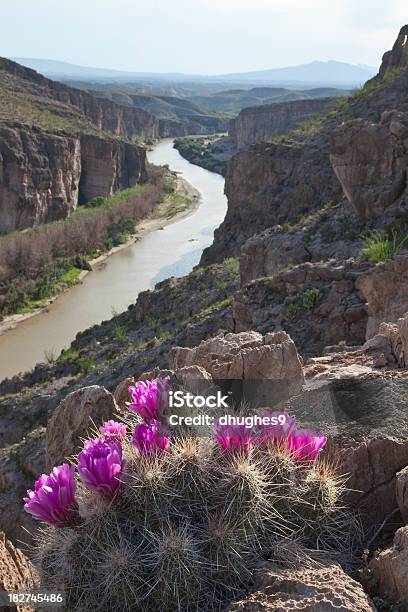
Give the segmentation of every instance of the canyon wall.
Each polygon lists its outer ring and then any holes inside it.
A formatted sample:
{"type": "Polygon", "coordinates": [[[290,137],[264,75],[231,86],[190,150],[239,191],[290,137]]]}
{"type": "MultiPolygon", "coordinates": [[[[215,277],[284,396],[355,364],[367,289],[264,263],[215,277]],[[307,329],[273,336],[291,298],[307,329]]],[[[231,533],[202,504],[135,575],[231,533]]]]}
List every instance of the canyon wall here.
{"type": "Polygon", "coordinates": [[[27,90],[30,85],[35,89],[34,93],[74,107],[76,108],[101,131],[109,132],[123,138],[130,138],[139,137],[143,139],[153,139],[159,136],[159,124],[157,119],[154,115],[143,109],[119,105],[107,99],[96,97],[83,90],[70,87],[59,82],[48,79],[35,71],[4,58],[0,58],[0,69],[23,81],[27,90]]]}
{"type": "Polygon", "coordinates": [[[0,234],[23,229],[39,224],[64,218],[76,208],[80,192],[82,200],[88,200],[96,196],[110,196],[117,190],[127,188],[146,180],[145,150],[135,145],[117,140],[90,135],[69,136],[62,134],[55,134],[17,124],[0,125],[0,234]]]}
{"type": "Polygon", "coordinates": [[[287,133],[295,127],[316,115],[326,112],[338,104],[338,100],[334,98],[321,98],[317,99],[301,100],[296,101],[271,104],[246,108],[241,111],[238,116],[229,122],[229,136],[232,140],[236,149],[244,149],[254,144],[268,141],[275,136],[287,133]]]}

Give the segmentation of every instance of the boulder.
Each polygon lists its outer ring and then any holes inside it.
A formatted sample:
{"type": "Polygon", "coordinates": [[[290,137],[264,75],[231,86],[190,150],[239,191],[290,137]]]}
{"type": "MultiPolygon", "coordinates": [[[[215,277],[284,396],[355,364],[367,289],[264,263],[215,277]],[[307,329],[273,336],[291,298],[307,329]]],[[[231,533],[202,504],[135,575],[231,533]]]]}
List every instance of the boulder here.
{"type": "Polygon", "coordinates": [[[347,485],[349,492],[347,497],[350,505],[362,511],[366,523],[380,523],[398,507],[396,488],[397,476],[400,471],[408,465],[408,438],[385,437],[383,438],[371,438],[354,440],[350,439],[337,439],[332,448],[327,448],[327,453],[333,452],[340,473],[348,476],[347,485]]]}
{"type": "Polygon", "coordinates": [[[399,509],[403,520],[405,524],[408,524],[408,466],[396,474],[396,497],[399,509]]]}
{"type": "MultiPolygon", "coordinates": [[[[0,532],[0,591],[4,591],[11,592],[19,590],[32,590],[36,588],[37,580],[35,569],[27,557],[8,540],[3,532],[0,532]]],[[[34,608],[26,606],[18,606],[17,610],[34,610],[34,608]]],[[[0,610],[10,611],[16,607],[0,607],[0,610]]]]}
{"type": "Polygon", "coordinates": [[[377,335],[367,341],[363,348],[366,352],[375,354],[378,360],[382,354],[385,362],[384,365],[388,364],[403,369],[408,368],[408,313],[405,313],[403,317],[399,318],[395,323],[382,323],[379,328],[377,335]]]}
{"type": "Polygon", "coordinates": [[[82,444],[80,439],[87,436],[92,428],[99,427],[103,422],[114,418],[118,408],[114,398],[103,386],[91,386],[82,388],[69,394],[58,406],[48,423],[46,433],[46,458],[48,467],[50,468],[67,460],[70,456],[78,451],[82,444]]]}
{"type": "Polygon", "coordinates": [[[373,558],[370,564],[370,568],[374,576],[377,580],[379,592],[383,594],[387,594],[396,600],[400,600],[403,604],[408,604],[408,525],[397,530],[394,539],[393,545],[389,548],[381,552],[373,558]]]}
{"type": "Polygon", "coordinates": [[[322,612],[345,611],[374,612],[376,609],[360,584],[351,578],[336,564],[327,565],[316,568],[297,570],[284,569],[269,562],[256,577],[255,586],[258,590],[240,601],[232,604],[228,607],[229,612],[257,612],[269,610],[273,612],[283,612],[297,610],[305,612],[322,612]]]}
{"type": "Polygon", "coordinates": [[[368,311],[368,315],[366,338],[370,339],[377,333],[380,325],[384,322],[389,322],[394,323],[406,313],[408,305],[408,254],[401,254],[393,259],[379,264],[359,275],[356,282],[356,287],[363,298],[367,303],[368,311]]]}

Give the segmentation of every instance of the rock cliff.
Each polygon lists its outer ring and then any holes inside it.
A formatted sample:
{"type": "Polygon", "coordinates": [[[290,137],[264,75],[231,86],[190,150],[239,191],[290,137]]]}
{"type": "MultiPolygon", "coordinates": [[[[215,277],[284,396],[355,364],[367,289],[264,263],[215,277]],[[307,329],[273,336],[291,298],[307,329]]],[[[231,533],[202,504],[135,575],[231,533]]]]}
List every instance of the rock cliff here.
{"type": "Polygon", "coordinates": [[[118,190],[133,186],[147,179],[145,150],[132,141],[136,138],[155,138],[158,134],[158,122],[154,116],[144,110],[118,106],[108,100],[98,99],[85,92],[49,80],[35,72],[7,60],[0,59],[0,234],[23,229],[39,224],[64,218],[76,208],[78,201],[88,200],[96,196],[108,196],[118,190]]]}
{"type": "Polygon", "coordinates": [[[110,138],[87,134],[71,136],[65,134],[48,132],[34,127],[29,129],[20,124],[9,124],[5,125],[0,123],[0,234],[22,229],[43,223],[65,218],[76,208],[79,199],[85,201],[97,196],[109,196],[118,190],[133,186],[146,180],[145,150],[135,145],[110,138]]]}
{"type": "Polygon", "coordinates": [[[275,136],[286,133],[307,120],[336,106],[339,101],[335,98],[322,98],[318,99],[300,100],[289,102],[284,102],[246,108],[242,110],[236,118],[231,120],[229,126],[229,135],[237,149],[244,149],[254,144],[268,141],[275,136]]]}

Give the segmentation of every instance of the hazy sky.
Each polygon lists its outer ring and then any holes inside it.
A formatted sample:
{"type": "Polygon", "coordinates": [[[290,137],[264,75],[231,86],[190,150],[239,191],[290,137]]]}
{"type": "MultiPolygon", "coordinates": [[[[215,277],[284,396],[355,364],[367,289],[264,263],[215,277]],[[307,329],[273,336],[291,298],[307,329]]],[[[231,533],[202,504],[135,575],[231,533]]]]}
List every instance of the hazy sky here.
{"type": "Polygon", "coordinates": [[[0,0],[0,55],[54,59],[90,66],[139,71],[207,73],[221,73],[271,68],[329,59],[374,65],[379,64],[383,52],[391,47],[399,28],[408,21],[408,9],[406,0],[43,0],[18,0],[11,2],[0,0]]]}

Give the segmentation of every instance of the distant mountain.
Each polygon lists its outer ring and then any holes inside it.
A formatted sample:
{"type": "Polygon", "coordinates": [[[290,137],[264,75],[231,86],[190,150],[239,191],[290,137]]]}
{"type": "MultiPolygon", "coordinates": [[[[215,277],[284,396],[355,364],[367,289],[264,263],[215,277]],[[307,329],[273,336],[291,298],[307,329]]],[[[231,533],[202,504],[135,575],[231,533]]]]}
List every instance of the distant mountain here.
{"type": "Polygon", "coordinates": [[[218,75],[200,75],[176,73],[157,73],[124,71],[81,66],[60,61],[44,59],[24,58],[10,58],[51,78],[62,80],[68,79],[73,80],[128,81],[137,80],[142,81],[205,82],[220,82],[240,84],[281,84],[287,86],[304,87],[328,85],[348,87],[360,85],[377,73],[377,68],[364,65],[357,65],[334,61],[316,61],[306,64],[295,66],[256,71],[218,75]]]}
{"type": "Polygon", "coordinates": [[[358,85],[363,83],[377,73],[378,69],[374,67],[363,65],[355,65],[331,60],[329,61],[316,61],[306,64],[295,66],[242,73],[237,73],[222,75],[223,80],[277,82],[284,82],[293,84],[297,82],[310,83],[318,83],[350,85],[358,85]]]}

